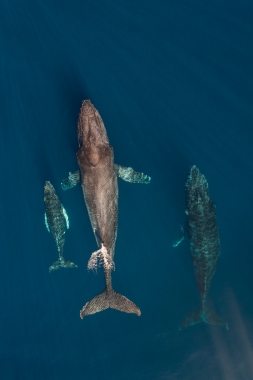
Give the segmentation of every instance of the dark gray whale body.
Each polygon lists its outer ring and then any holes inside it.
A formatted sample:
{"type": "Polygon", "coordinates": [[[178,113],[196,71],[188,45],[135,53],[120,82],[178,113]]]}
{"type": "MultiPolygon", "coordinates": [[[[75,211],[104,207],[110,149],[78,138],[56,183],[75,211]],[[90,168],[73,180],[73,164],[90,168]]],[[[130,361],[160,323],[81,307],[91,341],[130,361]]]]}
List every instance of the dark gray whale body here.
{"type": "Polygon", "coordinates": [[[136,172],[131,168],[122,167],[114,164],[114,156],[113,149],[110,145],[103,122],[98,112],[88,99],[82,102],[78,123],[78,133],[79,149],[76,154],[80,170],[74,173],[69,173],[69,177],[61,182],[64,190],[68,189],[76,185],[80,179],[86,205],[94,234],[99,250],[93,253],[88,264],[88,269],[96,269],[99,260],[103,265],[106,284],[105,290],[86,303],[80,312],[80,318],[106,309],[110,307],[128,313],[141,314],[140,309],[131,301],[122,295],[113,290],[111,278],[111,272],[114,267],[114,253],[118,224],[118,176],[127,181],[139,183],[150,183],[150,178],[142,173],[136,172]]]}
{"type": "Polygon", "coordinates": [[[186,210],[187,220],[181,235],[178,240],[173,246],[177,246],[183,239],[186,233],[190,241],[190,248],[197,284],[201,299],[201,307],[196,311],[187,316],[181,324],[180,329],[203,321],[207,323],[228,327],[227,323],[215,313],[206,307],[206,299],[212,278],[215,272],[218,258],[220,254],[220,242],[216,217],[216,210],[215,205],[209,197],[208,184],[204,175],[202,175],[196,166],[192,166],[185,185],[186,203],[186,210]]]}
{"type": "Polygon", "coordinates": [[[65,242],[65,232],[69,227],[69,223],[68,218],[66,212],[59,199],[52,184],[48,181],[46,181],[44,187],[44,193],[45,215],[45,223],[47,228],[49,232],[52,232],[54,239],[55,239],[59,255],[58,260],[49,267],[49,272],[56,270],[60,268],[74,268],[78,266],[71,262],[64,259],[63,254],[63,250],[65,242]]]}

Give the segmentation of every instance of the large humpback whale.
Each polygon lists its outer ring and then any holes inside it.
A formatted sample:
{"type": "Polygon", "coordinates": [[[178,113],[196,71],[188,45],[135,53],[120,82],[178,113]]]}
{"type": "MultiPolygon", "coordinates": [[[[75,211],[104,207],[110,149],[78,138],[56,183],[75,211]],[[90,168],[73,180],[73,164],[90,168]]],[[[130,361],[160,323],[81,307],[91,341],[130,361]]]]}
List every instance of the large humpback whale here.
{"type": "Polygon", "coordinates": [[[220,242],[216,217],[216,210],[215,205],[209,197],[208,184],[205,177],[196,166],[192,166],[188,175],[185,186],[186,202],[186,211],[187,219],[184,227],[177,241],[172,245],[176,246],[181,242],[187,233],[190,241],[190,248],[198,289],[200,294],[201,302],[200,308],[186,317],[179,327],[182,328],[202,322],[228,327],[227,323],[214,312],[207,308],[206,303],[206,299],[212,278],[215,272],[218,258],[220,254],[220,242]]]}
{"type": "Polygon", "coordinates": [[[60,268],[74,268],[78,266],[71,262],[64,259],[63,255],[63,251],[65,240],[65,233],[67,228],[69,228],[69,223],[67,214],[58,197],[52,184],[48,181],[46,181],[44,187],[44,193],[45,215],[45,222],[48,232],[52,232],[54,238],[56,242],[57,248],[59,253],[59,257],[57,261],[52,264],[49,269],[49,272],[56,270],[60,268]]]}
{"type": "Polygon", "coordinates": [[[89,269],[97,267],[99,262],[103,265],[106,285],[104,291],[85,304],[80,313],[80,318],[110,308],[116,309],[128,313],[141,314],[140,309],[130,300],[115,291],[112,286],[111,272],[114,267],[114,253],[118,224],[118,176],[127,181],[138,183],[149,183],[151,178],[142,173],[136,172],[131,168],[122,167],[114,164],[114,157],[113,148],[110,146],[105,127],[101,118],[98,112],[89,100],[84,100],[80,111],[78,123],[78,133],[79,149],[76,154],[80,170],[74,173],[69,173],[69,177],[61,182],[64,191],[74,186],[80,181],[82,186],[83,193],[92,227],[99,250],[94,252],[91,257],[88,264],[89,269]]]}

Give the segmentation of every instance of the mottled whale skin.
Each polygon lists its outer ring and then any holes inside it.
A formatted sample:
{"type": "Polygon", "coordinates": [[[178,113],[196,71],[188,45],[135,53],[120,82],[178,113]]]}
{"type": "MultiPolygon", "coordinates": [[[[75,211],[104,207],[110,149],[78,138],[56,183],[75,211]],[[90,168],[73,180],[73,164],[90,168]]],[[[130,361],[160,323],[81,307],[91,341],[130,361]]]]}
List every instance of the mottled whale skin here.
{"type": "Polygon", "coordinates": [[[110,308],[116,309],[128,313],[133,313],[140,316],[141,312],[138,306],[128,299],[115,291],[112,286],[111,272],[114,267],[114,253],[117,234],[118,222],[118,176],[127,181],[138,183],[150,183],[150,178],[142,173],[136,172],[131,168],[127,168],[114,164],[114,155],[112,146],[110,146],[106,130],[103,122],[98,112],[89,100],[84,100],[80,111],[78,123],[78,133],[79,149],[76,154],[80,170],[80,172],[70,173],[68,178],[62,181],[62,186],[64,190],[75,186],[80,179],[84,197],[92,227],[99,250],[93,253],[89,262],[88,268],[96,268],[98,259],[103,264],[106,286],[104,291],[85,304],[80,313],[80,318],[110,308]]]}
{"type": "Polygon", "coordinates": [[[49,273],[60,268],[74,268],[78,266],[71,262],[64,259],[63,254],[63,250],[65,242],[65,233],[69,225],[68,218],[66,212],[59,199],[52,184],[48,181],[46,181],[44,187],[44,193],[45,215],[45,223],[47,228],[49,232],[52,232],[54,239],[55,239],[59,255],[58,260],[49,267],[49,273]]]}
{"type": "Polygon", "coordinates": [[[196,166],[192,166],[188,175],[185,186],[186,202],[186,211],[187,219],[181,235],[178,240],[174,245],[175,247],[182,241],[184,236],[188,235],[190,242],[190,250],[198,289],[200,294],[201,302],[200,308],[186,317],[179,327],[182,328],[202,322],[228,327],[227,323],[215,313],[206,307],[206,300],[211,281],[216,269],[217,261],[220,254],[220,241],[216,216],[216,209],[215,205],[209,196],[208,184],[205,177],[196,166]]]}

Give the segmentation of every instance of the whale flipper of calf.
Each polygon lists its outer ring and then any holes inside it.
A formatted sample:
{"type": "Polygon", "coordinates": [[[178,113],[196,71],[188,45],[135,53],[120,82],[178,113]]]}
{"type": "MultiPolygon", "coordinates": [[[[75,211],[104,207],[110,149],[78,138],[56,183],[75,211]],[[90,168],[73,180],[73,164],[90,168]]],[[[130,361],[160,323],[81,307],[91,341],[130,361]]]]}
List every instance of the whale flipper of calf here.
{"type": "Polygon", "coordinates": [[[114,253],[118,224],[118,176],[128,182],[149,184],[151,178],[146,175],[135,171],[133,169],[114,164],[114,156],[113,149],[110,145],[103,122],[98,112],[89,100],[84,100],[80,111],[78,123],[78,133],[79,149],[76,154],[80,170],[69,174],[68,178],[62,181],[61,185],[64,190],[74,187],[77,183],[81,182],[84,197],[95,238],[99,249],[91,255],[88,265],[88,269],[95,269],[102,263],[104,271],[106,286],[104,291],[85,304],[80,313],[80,318],[110,308],[116,309],[128,313],[141,314],[140,309],[131,301],[122,295],[113,290],[111,278],[111,272],[114,268],[114,253]]]}
{"type": "Polygon", "coordinates": [[[65,240],[65,232],[69,227],[69,223],[67,214],[58,197],[52,184],[48,181],[46,181],[44,187],[44,192],[45,216],[45,223],[48,231],[52,233],[56,242],[57,247],[59,255],[58,260],[49,267],[49,272],[56,270],[60,268],[74,268],[78,266],[71,262],[64,259],[63,255],[63,251],[65,240]]]}
{"type": "Polygon", "coordinates": [[[180,329],[201,322],[228,327],[227,321],[225,321],[214,312],[210,310],[206,307],[206,299],[212,278],[215,272],[217,262],[220,252],[220,242],[216,217],[216,208],[209,196],[208,184],[204,175],[202,175],[196,166],[192,166],[185,185],[186,201],[186,211],[187,219],[185,225],[181,229],[178,239],[173,245],[175,247],[183,240],[185,235],[188,235],[190,242],[190,248],[197,284],[201,299],[201,307],[194,312],[188,315],[181,324],[180,329]]]}

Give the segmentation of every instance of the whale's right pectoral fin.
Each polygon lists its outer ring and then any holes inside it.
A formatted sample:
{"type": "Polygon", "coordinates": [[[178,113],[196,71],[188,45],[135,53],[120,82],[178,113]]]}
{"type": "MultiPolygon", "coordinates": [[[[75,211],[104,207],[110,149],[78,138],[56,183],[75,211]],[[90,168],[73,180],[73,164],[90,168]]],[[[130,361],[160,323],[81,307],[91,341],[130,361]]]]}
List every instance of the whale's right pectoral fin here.
{"type": "Polygon", "coordinates": [[[62,180],[61,185],[62,189],[65,191],[76,186],[80,181],[80,173],[78,169],[77,171],[73,173],[69,172],[69,175],[66,179],[62,180]]]}
{"type": "Polygon", "coordinates": [[[66,224],[67,229],[69,229],[69,219],[66,211],[64,207],[62,205],[62,209],[66,224]]]}
{"type": "Polygon", "coordinates": [[[148,176],[143,173],[134,171],[133,168],[129,167],[125,167],[115,164],[114,163],[114,167],[117,175],[122,179],[128,182],[135,183],[140,183],[149,184],[151,180],[151,177],[148,176]]]}
{"type": "Polygon", "coordinates": [[[178,235],[177,240],[173,242],[173,247],[177,247],[184,239],[185,237],[188,233],[188,229],[187,222],[183,225],[185,226],[180,226],[180,231],[178,235]]]}

